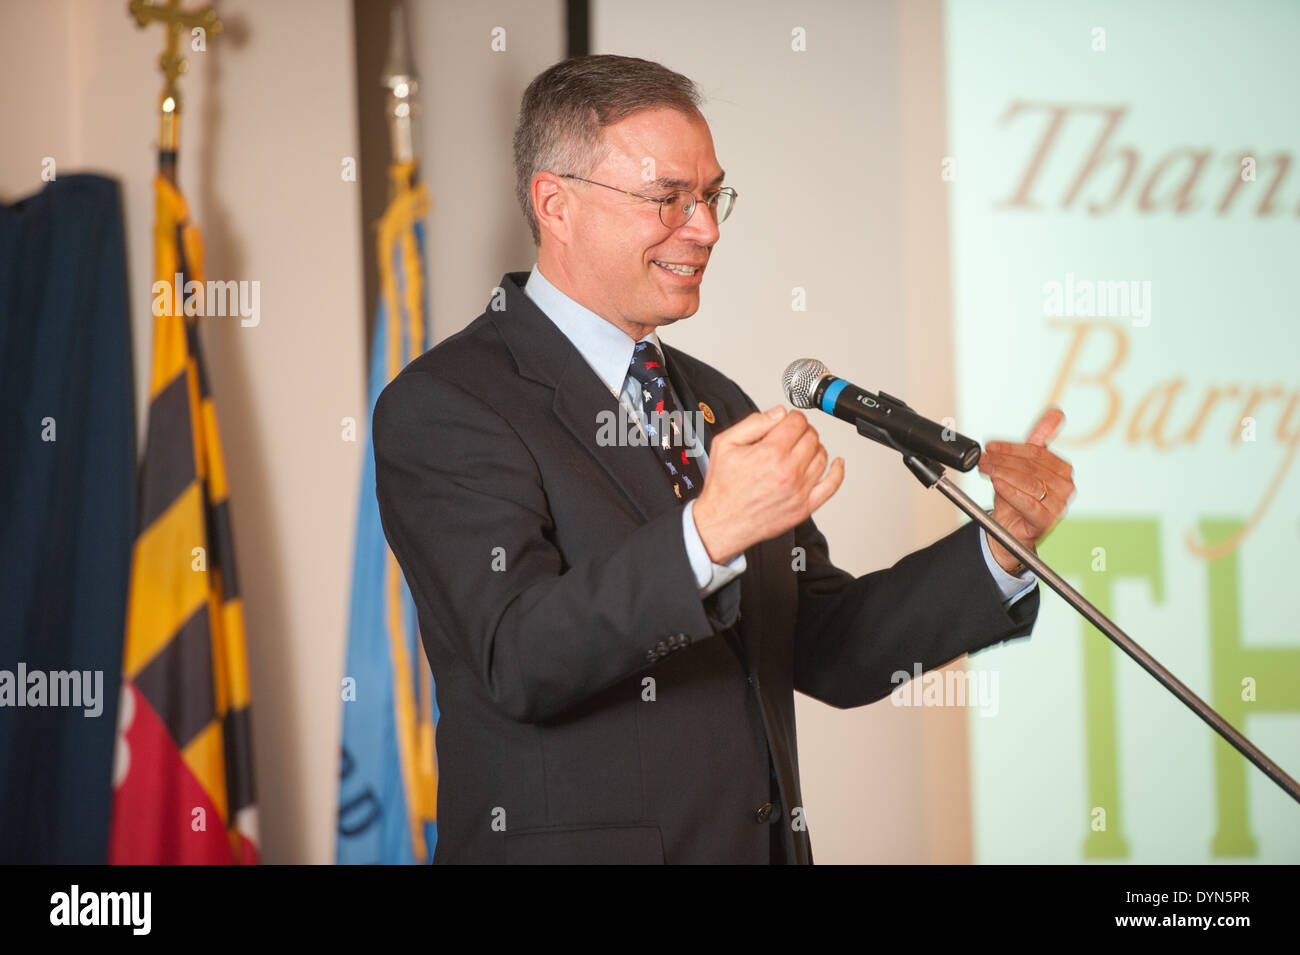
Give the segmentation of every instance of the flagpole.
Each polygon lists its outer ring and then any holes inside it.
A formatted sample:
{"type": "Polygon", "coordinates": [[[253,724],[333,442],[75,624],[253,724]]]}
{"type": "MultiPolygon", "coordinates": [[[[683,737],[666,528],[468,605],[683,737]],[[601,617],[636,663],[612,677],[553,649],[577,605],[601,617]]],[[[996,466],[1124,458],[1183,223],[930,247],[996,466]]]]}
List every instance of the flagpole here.
{"type": "Polygon", "coordinates": [[[176,82],[186,65],[179,53],[183,31],[195,51],[205,50],[207,39],[222,29],[212,10],[182,11],[178,0],[163,3],[132,0],[127,8],[141,28],[157,21],[165,27],[157,173],[155,177],[154,286],[170,287],[170,295],[155,295],[146,446],[138,477],[140,511],[128,593],[108,857],[111,864],[253,864],[260,858],[252,753],[251,694],[242,596],[235,557],[232,511],[216,406],[208,385],[197,322],[205,310],[189,311],[185,285],[204,286],[203,245],[176,180],[180,101],[176,82]]]}
{"type": "MultiPolygon", "coordinates": [[[[416,225],[428,208],[427,189],[419,184],[415,124],[419,83],[411,59],[403,0],[395,0],[391,10],[389,53],[381,83],[389,90],[388,109],[391,148],[389,208],[384,217],[391,229],[381,229],[379,253],[382,272],[393,267],[398,256],[402,261],[401,293],[405,303],[391,309],[390,342],[400,347],[388,349],[390,358],[401,355],[397,365],[403,365],[426,347],[424,324],[423,259],[420,253],[416,225]],[[405,313],[407,320],[405,330],[397,319],[405,313]],[[407,346],[404,352],[399,345],[405,336],[407,346]]],[[[410,796],[408,811],[417,859],[428,862],[434,849],[425,838],[427,824],[436,820],[436,754],[432,673],[416,626],[414,650],[408,661],[408,686],[412,681],[411,694],[413,725],[406,727],[413,758],[404,769],[410,796]]],[[[387,555],[386,570],[395,585],[402,576],[391,551],[387,555]]],[[[390,381],[400,369],[391,363],[386,375],[390,381]]]]}
{"type": "Polygon", "coordinates": [[[415,163],[415,145],[414,126],[415,96],[418,90],[418,80],[411,65],[403,5],[400,0],[392,6],[389,53],[381,83],[389,90],[387,115],[389,122],[393,165],[415,163]]]}
{"type": "Polygon", "coordinates": [[[224,26],[210,5],[191,12],[180,9],[180,0],[166,0],[162,3],[153,3],[146,0],[129,0],[128,11],[139,27],[145,28],[151,23],[161,23],[165,30],[165,46],[158,63],[164,77],[164,85],[159,100],[158,174],[175,187],[179,139],[179,117],[181,101],[176,80],[188,69],[187,61],[180,54],[180,38],[182,30],[188,31],[193,40],[200,40],[206,46],[206,40],[221,33],[224,26]]]}
{"type": "MultiPolygon", "coordinates": [[[[368,437],[359,506],[346,672],[367,677],[370,688],[365,699],[344,700],[337,854],[338,862],[429,863],[437,845],[436,689],[419,632],[414,604],[400,568],[384,538],[376,505],[372,451],[368,437]]],[[[369,394],[372,408],[380,390],[410,361],[427,347],[427,311],[425,306],[422,220],[430,205],[427,187],[417,182],[415,117],[418,82],[409,52],[403,6],[399,2],[392,7],[389,50],[380,81],[387,92],[385,109],[391,142],[388,203],[376,229],[380,294],[369,365],[369,394]]]]}

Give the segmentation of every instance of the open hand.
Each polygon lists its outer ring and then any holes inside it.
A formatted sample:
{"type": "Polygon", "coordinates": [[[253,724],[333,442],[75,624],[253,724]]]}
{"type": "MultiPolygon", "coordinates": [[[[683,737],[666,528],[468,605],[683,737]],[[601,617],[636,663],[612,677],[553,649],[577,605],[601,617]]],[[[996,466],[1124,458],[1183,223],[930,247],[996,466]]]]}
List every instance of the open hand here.
{"type": "MultiPolygon", "coordinates": [[[[1048,449],[1047,443],[1055,437],[1065,419],[1063,411],[1052,407],[1038,420],[1025,443],[987,442],[978,469],[991,479],[995,492],[993,517],[1015,537],[1036,553],[1037,545],[1064,515],[1068,502],[1075,492],[1072,465],[1048,449]]],[[[1023,569],[1018,559],[990,536],[988,541],[991,552],[1001,567],[1015,574],[1023,569]]]]}

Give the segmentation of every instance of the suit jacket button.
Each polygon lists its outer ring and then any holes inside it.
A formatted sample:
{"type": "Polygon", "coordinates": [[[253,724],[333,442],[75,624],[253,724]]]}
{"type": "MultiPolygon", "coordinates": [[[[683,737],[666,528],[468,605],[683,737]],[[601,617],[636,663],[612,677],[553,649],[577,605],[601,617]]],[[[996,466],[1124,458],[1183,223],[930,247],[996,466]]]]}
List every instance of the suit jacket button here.
{"type": "Polygon", "coordinates": [[[773,805],[769,802],[765,802],[755,811],[755,818],[758,823],[768,823],[771,817],[773,810],[773,805]]]}

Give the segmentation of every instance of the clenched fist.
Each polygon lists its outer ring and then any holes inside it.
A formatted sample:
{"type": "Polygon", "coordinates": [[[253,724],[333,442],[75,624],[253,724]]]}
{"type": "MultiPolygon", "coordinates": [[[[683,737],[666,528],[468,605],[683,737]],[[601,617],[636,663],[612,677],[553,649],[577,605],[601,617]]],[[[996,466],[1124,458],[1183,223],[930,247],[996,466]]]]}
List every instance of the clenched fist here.
{"type": "Polygon", "coordinates": [[[827,473],[828,456],[816,431],[801,412],[777,406],[763,414],[753,413],[715,436],[711,445],[704,486],[694,505],[693,515],[701,540],[712,562],[725,564],[752,545],[775,536],[803,522],[837,491],[844,478],[844,459],[836,458],[827,473]]]}

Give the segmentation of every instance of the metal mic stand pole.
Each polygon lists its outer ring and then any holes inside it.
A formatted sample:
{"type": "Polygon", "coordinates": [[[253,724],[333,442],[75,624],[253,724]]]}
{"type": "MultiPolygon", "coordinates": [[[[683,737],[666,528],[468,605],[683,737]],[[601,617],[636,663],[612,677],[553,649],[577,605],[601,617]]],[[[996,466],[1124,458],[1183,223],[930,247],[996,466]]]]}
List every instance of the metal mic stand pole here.
{"type": "Polygon", "coordinates": [[[1195,694],[1115,624],[945,476],[943,466],[901,447],[883,430],[859,420],[857,429],[865,436],[888,445],[901,453],[906,465],[925,487],[934,487],[978,523],[1104,634],[1294,799],[1300,803],[1300,785],[1230,724],[1216,711],[1195,694]]]}

